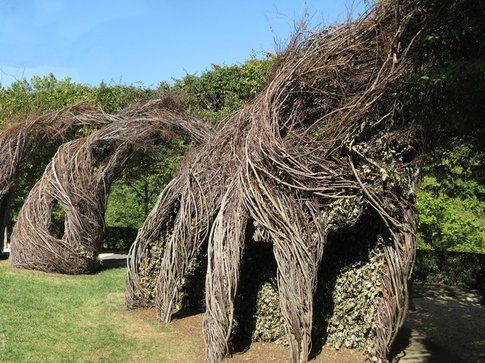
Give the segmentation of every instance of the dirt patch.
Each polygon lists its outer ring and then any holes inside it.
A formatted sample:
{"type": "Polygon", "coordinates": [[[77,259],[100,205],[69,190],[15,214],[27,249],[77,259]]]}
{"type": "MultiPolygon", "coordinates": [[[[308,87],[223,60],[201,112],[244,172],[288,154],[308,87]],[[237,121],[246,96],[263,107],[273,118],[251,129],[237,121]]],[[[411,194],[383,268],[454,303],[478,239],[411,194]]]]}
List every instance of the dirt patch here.
{"type": "Polygon", "coordinates": [[[130,360],[136,362],[158,362],[162,361],[167,362],[198,362],[198,357],[203,355],[203,345],[197,337],[193,338],[195,333],[201,334],[201,329],[191,328],[190,320],[184,321],[185,329],[192,331],[192,334],[184,333],[175,329],[172,325],[168,326],[159,323],[156,319],[154,309],[141,309],[137,310],[125,312],[120,320],[122,333],[131,338],[135,338],[138,342],[139,349],[130,360]]]}
{"type": "MultiPolygon", "coordinates": [[[[444,363],[485,362],[485,331],[482,326],[485,319],[485,307],[479,304],[481,297],[477,291],[455,287],[451,287],[415,284],[414,303],[417,309],[409,312],[406,322],[397,340],[394,350],[396,355],[395,362],[437,362],[444,363]]],[[[180,346],[192,341],[196,352],[196,362],[205,362],[204,345],[202,330],[203,313],[174,320],[168,327],[170,331],[170,341],[180,346]]],[[[289,361],[290,353],[289,348],[273,343],[253,343],[247,351],[236,353],[224,361],[236,363],[251,362],[272,363],[289,361]]],[[[324,348],[321,353],[311,361],[317,363],[356,363],[365,361],[362,352],[351,350],[343,350],[336,351],[324,348]]],[[[154,309],[143,309],[129,313],[138,319],[158,324],[154,309]]]]}
{"type": "MultiPolygon", "coordinates": [[[[204,341],[202,331],[203,314],[199,313],[172,321],[168,326],[171,331],[171,336],[170,341],[176,344],[185,344],[189,341],[193,342],[195,346],[197,358],[195,362],[206,362],[204,350],[204,341]]],[[[234,363],[251,362],[268,362],[266,363],[287,362],[290,358],[290,352],[289,348],[273,343],[253,343],[248,350],[244,352],[236,353],[224,360],[225,361],[234,363]]],[[[335,351],[323,348],[322,352],[311,362],[322,363],[355,363],[364,361],[362,353],[358,351],[346,350],[335,351]]],[[[130,312],[133,316],[146,322],[158,323],[156,319],[156,313],[154,309],[141,309],[136,311],[130,312]]]]}
{"type": "MultiPolygon", "coordinates": [[[[291,355],[290,349],[273,343],[253,343],[248,351],[239,354],[235,354],[225,361],[236,363],[249,362],[265,362],[270,363],[289,362],[291,355]]],[[[337,362],[342,363],[353,363],[364,362],[364,357],[362,353],[358,351],[344,349],[337,351],[324,348],[318,356],[311,360],[311,362],[320,363],[333,363],[337,362]]]]}

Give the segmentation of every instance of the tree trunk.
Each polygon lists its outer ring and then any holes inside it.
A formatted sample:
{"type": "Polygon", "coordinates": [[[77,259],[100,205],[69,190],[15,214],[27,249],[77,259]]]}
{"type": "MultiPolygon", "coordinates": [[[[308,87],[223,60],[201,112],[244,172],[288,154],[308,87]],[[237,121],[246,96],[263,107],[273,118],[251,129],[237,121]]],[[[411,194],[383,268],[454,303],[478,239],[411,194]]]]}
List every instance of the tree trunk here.
{"type": "Polygon", "coordinates": [[[146,220],[150,211],[150,202],[149,187],[147,178],[144,182],[144,220],[146,220]]]}

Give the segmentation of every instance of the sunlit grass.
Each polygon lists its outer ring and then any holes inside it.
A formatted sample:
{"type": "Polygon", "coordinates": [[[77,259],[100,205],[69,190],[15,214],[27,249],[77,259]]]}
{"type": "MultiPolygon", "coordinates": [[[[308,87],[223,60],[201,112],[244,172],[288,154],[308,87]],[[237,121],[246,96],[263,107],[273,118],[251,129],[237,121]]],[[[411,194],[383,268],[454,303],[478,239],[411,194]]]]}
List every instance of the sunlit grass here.
{"type": "Polygon", "coordinates": [[[76,276],[54,275],[11,269],[5,261],[0,261],[0,362],[87,362],[91,361],[110,362],[143,361],[195,361],[196,344],[190,341],[176,342],[174,334],[167,328],[150,320],[140,319],[136,314],[125,311],[123,307],[125,269],[121,268],[103,271],[96,275],[76,276]]]}

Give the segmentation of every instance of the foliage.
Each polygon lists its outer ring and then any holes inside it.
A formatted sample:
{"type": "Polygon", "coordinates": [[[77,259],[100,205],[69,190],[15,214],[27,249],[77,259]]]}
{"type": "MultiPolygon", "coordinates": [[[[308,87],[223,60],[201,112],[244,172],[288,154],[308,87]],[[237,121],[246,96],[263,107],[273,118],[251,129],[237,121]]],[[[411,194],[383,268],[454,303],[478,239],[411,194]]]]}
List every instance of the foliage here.
{"type": "Polygon", "coordinates": [[[440,26],[428,30],[425,41],[419,54],[422,58],[422,67],[416,71],[418,79],[416,83],[420,97],[413,103],[419,113],[424,113],[427,122],[424,126],[425,148],[424,166],[422,170],[423,179],[417,194],[419,231],[418,242],[421,248],[430,248],[485,253],[485,154],[483,141],[485,137],[483,119],[485,108],[483,97],[485,93],[485,33],[484,10],[479,1],[471,0],[443,2],[442,8],[453,6],[453,12],[436,12],[435,16],[441,17],[445,14],[453,14],[440,20],[440,26]],[[422,104],[431,105],[423,109],[422,104]]]}
{"type": "Polygon", "coordinates": [[[250,100],[260,91],[267,81],[273,64],[273,58],[269,57],[266,59],[261,60],[253,58],[241,65],[223,66],[213,65],[211,69],[205,72],[200,76],[191,75],[187,75],[182,79],[175,82],[173,89],[180,91],[184,94],[187,109],[194,114],[211,122],[218,122],[233,112],[241,108],[244,102],[250,100]]]}
{"type": "Polygon", "coordinates": [[[86,101],[101,108],[107,112],[116,112],[130,104],[158,97],[163,93],[163,89],[154,90],[140,87],[123,85],[108,85],[103,82],[98,86],[94,87],[74,82],[69,77],[58,81],[52,73],[46,76],[35,76],[29,81],[22,79],[13,83],[7,88],[0,86],[0,126],[8,121],[15,120],[23,115],[58,109],[64,106],[82,101],[86,101]]]}
{"type": "Polygon", "coordinates": [[[138,228],[142,226],[146,218],[153,207],[159,195],[165,186],[170,180],[188,146],[181,139],[168,145],[159,147],[155,152],[137,155],[131,159],[129,163],[122,172],[122,178],[111,187],[106,214],[106,223],[110,226],[131,227],[138,228]]]}
{"type": "Polygon", "coordinates": [[[431,284],[457,285],[475,289],[483,290],[485,287],[485,254],[481,253],[452,252],[446,251],[438,252],[418,250],[416,261],[415,269],[413,273],[415,281],[431,284]]]}
{"type": "Polygon", "coordinates": [[[104,252],[108,252],[128,253],[131,246],[135,240],[138,232],[138,228],[124,227],[107,227],[106,230],[102,248],[104,252]]]}
{"type": "Polygon", "coordinates": [[[419,227],[418,244],[423,248],[445,249],[454,251],[475,252],[485,252],[485,193],[483,161],[485,156],[482,152],[473,148],[470,143],[465,143],[459,139],[451,148],[438,148],[434,150],[428,165],[423,168],[424,177],[417,195],[419,214],[419,227]]]}

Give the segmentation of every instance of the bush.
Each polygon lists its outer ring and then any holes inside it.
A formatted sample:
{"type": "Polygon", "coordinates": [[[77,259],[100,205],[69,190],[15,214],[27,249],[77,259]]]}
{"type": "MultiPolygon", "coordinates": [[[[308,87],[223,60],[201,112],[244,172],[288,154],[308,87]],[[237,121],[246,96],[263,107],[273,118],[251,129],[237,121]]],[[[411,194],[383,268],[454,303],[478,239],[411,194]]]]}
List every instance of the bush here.
{"type": "Polygon", "coordinates": [[[255,59],[251,59],[241,65],[223,66],[213,65],[212,69],[205,72],[200,76],[188,75],[182,79],[176,81],[173,89],[181,91],[185,96],[186,106],[189,111],[198,116],[214,123],[221,120],[241,107],[243,103],[254,97],[262,88],[268,80],[273,62],[272,57],[264,60],[255,59]]]}
{"type": "Polygon", "coordinates": [[[413,275],[415,281],[431,284],[455,285],[484,290],[485,288],[485,254],[450,252],[445,251],[441,252],[418,250],[415,267],[413,275]]]}
{"type": "MultiPolygon", "coordinates": [[[[430,110],[429,125],[424,125],[428,146],[422,180],[417,193],[418,214],[418,246],[423,249],[445,249],[454,251],[485,252],[485,206],[484,165],[485,155],[481,141],[483,105],[478,96],[484,88],[483,75],[483,63],[474,52],[483,27],[469,9],[461,21],[454,21],[450,28],[437,30],[428,36],[429,49],[422,49],[428,65],[419,70],[417,84],[423,96],[435,100],[436,108],[430,110]],[[436,68],[434,64],[443,64],[442,56],[450,60],[446,69],[436,68]],[[440,53],[433,52],[437,48],[441,49],[440,53]],[[465,37],[467,42],[458,42],[465,37]]],[[[0,127],[9,120],[21,119],[23,114],[51,110],[83,100],[103,108],[107,112],[116,112],[129,104],[170,94],[188,111],[215,124],[241,107],[263,88],[271,74],[273,58],[251,59],[242,64],[227,66],[214,66],[199,76],[187,75],[172,85],[162,82],[156,90],[133,86],[101,84],[93,87],[73,82],[68,78],[59,81],[52,75],[17,81],[7,88],[0,87],[0,127]]],[[[123,178],[113,185],[106,217],[108,225],[117,226],[140,227],[158,195],[170,178],[187,146],[175,143],[161,148],[126,169],[123,178]]],[[[46,165],[53,150],[46,149],[39,154],[39,158],[25,167],[25,172],[18,184],[14,199],[14,215],[46,165]]],[[[420,109],[421,100],[415,100],[416,108],[420,109]]]]}
{"type": "Polygon", "coordinates": [[[436,150],[434,154],[434,159],[423,169],[424,177],[419,187],[417,195],[417,202],[419,210],[418,221],[418,245],[424,249],[430,249],[485,253],[485,187],[483,183],[483,168],[482,161],[485,157],[481,152],[475,151],[461,140],[452,149],[436,150]]]}

